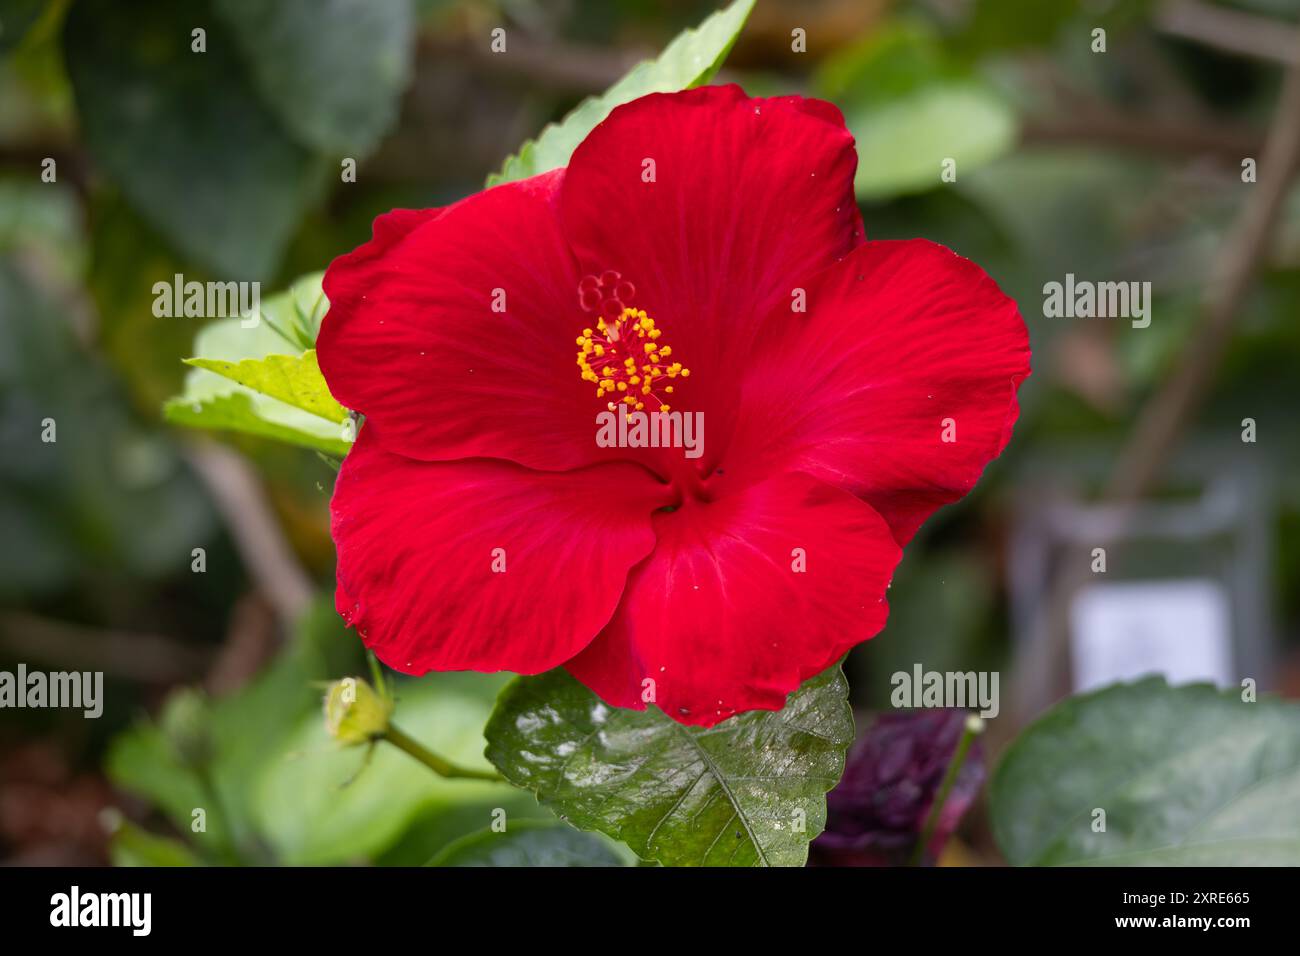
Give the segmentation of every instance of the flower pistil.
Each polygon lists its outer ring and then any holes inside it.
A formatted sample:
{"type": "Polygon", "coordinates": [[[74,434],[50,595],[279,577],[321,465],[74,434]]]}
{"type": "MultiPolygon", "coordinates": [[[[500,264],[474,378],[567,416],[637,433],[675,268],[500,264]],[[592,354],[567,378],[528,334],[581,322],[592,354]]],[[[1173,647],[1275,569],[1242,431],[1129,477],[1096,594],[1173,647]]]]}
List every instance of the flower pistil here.
{"type": "Polygon", "coordinates": [[[647,400],[658,404],[654,410],[666,412],[672,407],[666,397],[674,393],[673,379],[690,377],[690,370],[674,359],[671,347],[658,344],[662,332],[647,313],[628,304],[635,294],[635,286],[612,270],[598,276],[585,276],[579,286],[579,302],[584,311],[599,313],[595,327],[585,327],[575,341],[579,349],[575,358],[583,379],[597,386],[596,397],[607,400],[607,409],[614,411],[619,401],[634,410],[644,410],[647,400]]]}

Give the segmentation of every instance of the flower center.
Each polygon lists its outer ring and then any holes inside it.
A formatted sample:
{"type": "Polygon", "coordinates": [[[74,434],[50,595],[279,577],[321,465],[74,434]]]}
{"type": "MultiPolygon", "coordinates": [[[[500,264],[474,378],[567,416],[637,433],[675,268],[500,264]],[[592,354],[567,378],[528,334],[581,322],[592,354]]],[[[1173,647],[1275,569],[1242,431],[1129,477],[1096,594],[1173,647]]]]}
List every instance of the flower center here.
{"type": "Polygon", "coordinates": [[[654,319],[631,305],[635,292],[634,285],[612,270],[598,276],[588,275],[581,280],[578,290],[580,306],[584,311],[598,315],[595,328],[587,327],[576,340],[578,347],[577,362],[583,379],[597,386],[596,396],[606,400],[608,410],[614,411],[620,401],[633,410],[644,410],[648,401],[652,411],[670,411],[670,398],[674,391],[673,379],[689,377],[691,371],[672,359],[672,347],[658,345],[661,334],[654,319]]]}

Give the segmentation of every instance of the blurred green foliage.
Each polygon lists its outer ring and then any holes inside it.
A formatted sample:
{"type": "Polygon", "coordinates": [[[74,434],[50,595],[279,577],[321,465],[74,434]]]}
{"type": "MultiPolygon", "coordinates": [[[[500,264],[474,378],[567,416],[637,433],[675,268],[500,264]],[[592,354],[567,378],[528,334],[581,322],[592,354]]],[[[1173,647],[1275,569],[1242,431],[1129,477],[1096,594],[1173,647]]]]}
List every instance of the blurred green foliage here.
{"type": "MultiPolygon", "coordinates": [[[[365,670],[359,644],[347,636],[331,605],[323,602],[306,616],[290,649],[243,691],[213,703],[197,721],[187,713],[192,699],[185,690],[173,696],[157,718],[118,738],[105,764],[112,779],[128,791],[145,796],[213,863],[273,863],[307,865],[367,861],[398,849],[407,863],[423,863],[451,839],[489,824],[497,807],[511,819],[548,818],[531,797],[503,783],[443,779],[392,747],[343,749],[327,736],[321,716],[321,686],[326,679],[365,670]],[[193,722],[206,737],[203,758],[193,759],[193,722]],[[202,810],[203,830],[195,831],[195,809],[202,810]]],[[[504,677],[446,674],[396,684],[399,719],[403,729],[462,765],[485,767],[483,727],[504,677]]]]}
{"type": "MultiPolygon", "coordinates": [[[[546,124],[579,112],[505,167],[509,177],[556,165],[610,105],[581,106],[721,5],[709,2],[404,0],[127,2],[0,0],[0,530],[0,605],[105,632],[146,632],[216,653],[238,644],[247,627],[236,609],[259,587],[190,459],[198,433],[163,422],[163,401],[173,424],[208,424],[217,412],[231,431],[222,437],[254,461],[292,551],[328,593],[332,556],[325,516],[333,471],[312,452],[345,453],[337,423],[180,360],[195,355],[231,361],[303,353],[319,321],[319,283],[293,284],[368,238],[372,217],[396,206],[441,206],[473,191],[546,124]],[[211,324],[153,315],[154,284],[179,273],[192,280],[263,280],[270,320],[252,336],[227,334],[238,318],[211,324]],[[490,28],[508,27],[514,56],[490,54],[490,28]],[[208,573],[190,573],[192,548],[208,550],[208,573]],[[357,160],[356,183],[341,180],[342,160],[357,160]],[[57,160],[57,181],[42,182],[43,159],[57,160]],[[41,442],[43,420],[55,420],[58,442],[41,442]]],[[[918,661],[928,668],[1011,667],[1004,556],[1016,504],[1034,471],[1064,450],[1108,464],[1143,402],[1168,378],[1189,338],[1210,266],[1246,194],[1236,142],[1256,151],[1278,92],[1278,66],[1175,39],[1154,26],[1150,4],[984,0],[974,3],[761,0],[718,77],[759,93],[807,92],[839,104],[860,145],[859,195],[869,238],[929,237],[980,263],[1022,306],[1036,354],[1015,439],[971,497],[939,514],[910,548],[890,593],[891,623],[848,661],[857,704],[883,705],[890,673],[918,661]],[[1139,336],[1100,321],[1086,327],[1042,318],[1041,285],[1065,275],[1153,281],[1156,321],[1139,336]],[[1193,134],[1179,144],[1139,134],[1165,121],[1193,134]],[[1095,28],[1108,30],[1105,58],[1088,49],[1095,28]],[[790,49],[794,26],[807,30],[808,53],[790,49]],[[940,179],[943,160],[955,160],[956,182],[940,179]]],[[[122,734],[107,754],[58,736],[48,744],[92,772],[100,760],[121,792],[146,798],[113,826],[112,854],[120,862],[426,863],[472,862],[495,807],[517,818],[552,819],[529,795],[502,784],[439,780],[400,752],[339,750],[323,735],[316,682],[363,671],[358,646],[322,599],[275,657],[237,690],[197,699],[126,685],[107,721],[122,734]],[[202,767],[176,750],[178,723],[198,721],[210,752],[202,767]],[[205,808],[206,832],[192,831],[194,808],[205,808]]],[[[1300,201],[1290,201],[1208,400],[1188,429],[1191,444],[1240,451],[1239,420],[1257,417],[1263,438],[1248,448],[1273,479],[1267,507],[1276,536],[1271,585],[1290,654],[1300,627],[1300,351],[1300,201]]],[[[402,728],[455,760],[484,767],[482,729],[502,679],[447,675],[397,684],[402,728]]],[[[732,46],[724,31],[691,38],[663,74],[644,67],[633,92],[705,81],[732,46]]],[[[518,855],[566,853],[568,837],[541,826],[521,831],[518,855]]],[[[1243,0],[1221,5],[1296,22],[1288,0],[1243,0]]],[[[28,734],[10,722],[0,729],[0,758],[28,734]]],[[[24,849],[13,834],[0,834],[0,853],[24,849]]]]}
{"type": "Polygon", "coordinates": [[[584,100],[559,123],[548,125],[536,139],[527,141],[516,154],[509,155],[500,172],[488,176],[488,186],[533,176],[567,165],[569,157],[590,131],[602,121],[615,106],[651,93],[677,91],[707,84],[720,68],[754,5],[754,0],[734,0],[731,4],[710,17],[701,24],[678,35],[657,58],[640,63],[599,96],[584,100]]]}
{"type": "Polygon", "coordinates": [[[1300,705],[1275,701],[1245,701],[1238,690],[1220,692],[1206,685],[1171,688],[1159,678],[1118,686],[1064,701],[1030,727],[1008,752],[991,786],[993,824],[1008,861],[1018,865],[1205,866],[1294,865],[1300,848],[1300,705]]]}
{"type": "Polygon", "coordinates": [[[3,401],[0,436],[0,519],[6,544],[0,551],[0,595],[12,601],[25,595],[52,595],[78,584],[84,575],[104,570],[147,579],[173,572],[195,541],[206,540],[213,532],[213,515],[175,450],[150,422],[141,420],[122,404],[121,389],[102,360],[78,343],[64,303],[51,298],[10,262],[0,258],[0,395],[3,401]],[[48,422],[56,441],[41,441],[48,422]]]}
{"type": "Polygon", "coordinates": [[[859,166],[855,184],[859,199],[886,198],[934,189],[937,171],[949,162],[953,180],[1011,150],[1016,136],[1016,119],[1010,105],[991,86],[944,49],[936,31],[920,21],[899,21],[877,30],[859,42],[825,59],[813,79],[812,92],[839,105],[857,138],[859,166]]]}
{"type": "Polygon", "coordinates": [[[348,450],[351,442],[344,434],[347,412],[332,399],[317,365],[312,345],[327,306],[318,275],[303,278],[288,290],[265,301],[254,316],[221,319],[202,327],[191,350],[198,357],[186,361],[195,368],[188,373],[182,394],[169,400],[164,407],[165,418],[178,424],[243,432],[297,445],[341,458],[348,450]]]}

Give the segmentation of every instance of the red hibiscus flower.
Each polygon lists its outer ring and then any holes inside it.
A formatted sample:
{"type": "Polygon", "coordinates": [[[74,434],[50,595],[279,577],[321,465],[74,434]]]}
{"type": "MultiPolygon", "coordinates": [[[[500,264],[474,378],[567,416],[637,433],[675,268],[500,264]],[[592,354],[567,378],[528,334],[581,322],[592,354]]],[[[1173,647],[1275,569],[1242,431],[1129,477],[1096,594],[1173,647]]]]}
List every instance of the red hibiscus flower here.
{"type": "Polygon", "coordinates": [[[442,210],[395,210],[376,221],[373,240],[331,264],[323,283],[331,305],[318,342],[319,364],[336,399],[366,416],[361,434],[339,473],[332,504],[340,612],[384,662],[400,671],[459,670],[538,672],[562,665],[610,705],[643,709],[649,699],[681,723],[708,726],[743,710],[780,708],[789,692],[880,631],[886,620],[885,591],[903,546],[932,511],[964,495],[1007,442],[1018,411],[1016,388],[1029,373],[1028,335],[1016,307],[976,265],[929,241],[866,241],[852,190],[857,157],[840,112],[828,103],[796,97],[753,100],[731,85],[647,96],[616,109],[576,150],[568,168],[483,191],[442,210]],[[601,447],[596,415],[620,405],[629,410],[702,412],[706,438],[697,459],[677,447],[601,447]]]}

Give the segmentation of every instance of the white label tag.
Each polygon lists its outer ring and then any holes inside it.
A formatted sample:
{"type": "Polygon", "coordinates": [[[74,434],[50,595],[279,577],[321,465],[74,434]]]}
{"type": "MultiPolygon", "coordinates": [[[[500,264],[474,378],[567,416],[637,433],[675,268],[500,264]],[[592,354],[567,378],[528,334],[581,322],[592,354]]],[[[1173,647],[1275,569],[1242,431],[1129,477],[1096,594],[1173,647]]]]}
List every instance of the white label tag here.
{"type": "Polygon", "coordinates": [[[1173,580],[1124,582],[1091,585],[1075,596],[1070,609],[1070,638],[1074,691],[1082,692],[1119,681],[1127,681],[1153,674],[1163,675],[1172,684],[1207,681],[1223,686],[1233,683],[1230,611],[1225,589],[1212,579],[1177,579],[1173,580]]]}

